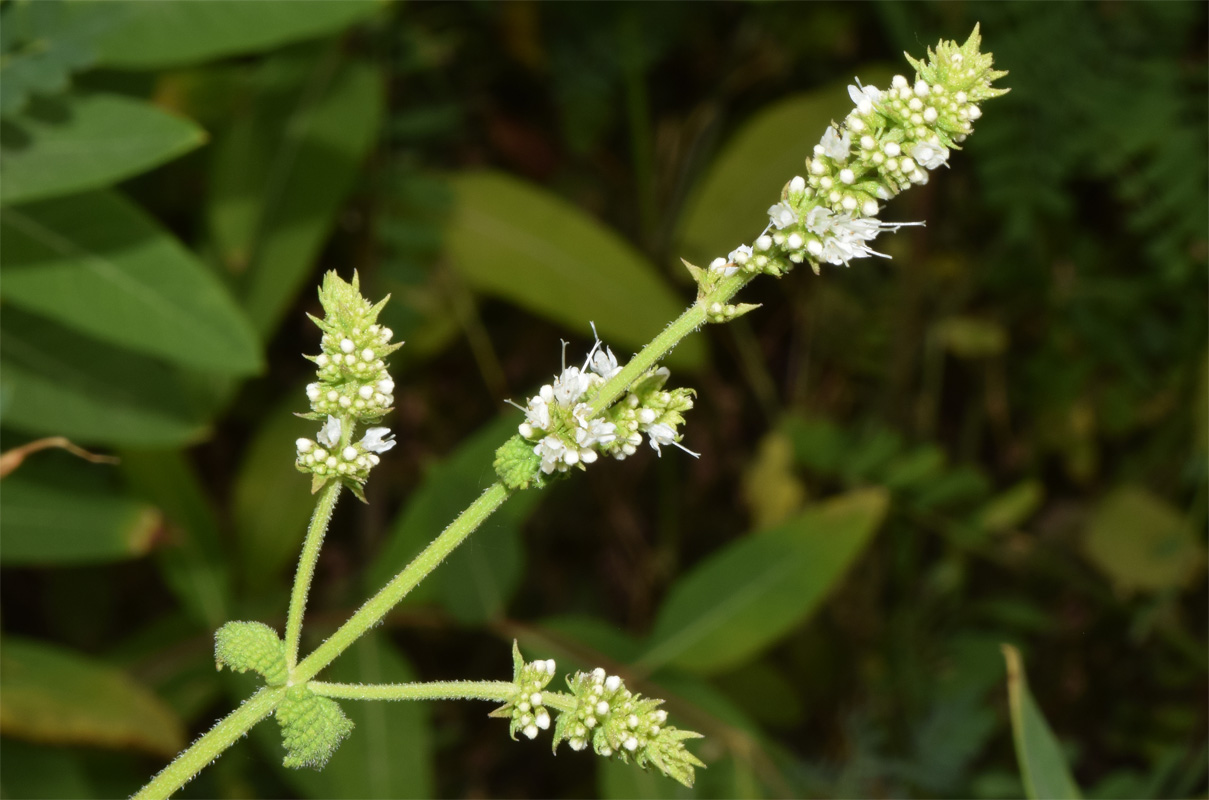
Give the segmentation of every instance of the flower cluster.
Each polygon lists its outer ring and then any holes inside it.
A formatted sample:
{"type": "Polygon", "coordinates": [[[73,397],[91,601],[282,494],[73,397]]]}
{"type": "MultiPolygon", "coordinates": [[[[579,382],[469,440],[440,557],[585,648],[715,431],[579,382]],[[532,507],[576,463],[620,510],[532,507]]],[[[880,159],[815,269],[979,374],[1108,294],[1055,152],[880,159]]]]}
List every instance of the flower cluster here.
{"type": "Polygon", "coordinates": [[[598,755],[617,758],[626,763],[632,757],[641,768],[652,766],[690,788],[695,778],[694,768],[706,766],[684,747],[683,740],[702,737],[698,733],[680,730],[667,725],[667,712],[658,708],[664,701],[631,693],[617,675],[606,675],[605,670],[598,668],[591,672],[581,672],[566,680],[575,701],[574,709],[560,714],[556,724],[553,739],[554,749],[564,740],[574,750],[583,750],[590,744],[598,755]]]}
{"type": "Polygon", "coordinates": [[[554,660],[539,660],[526,665],[514,640],[513,654],[514,670],[514,693],[507,703],[491,713],[492,717],[506,717],[510,719],[510,735],[515,741],[518,730],[530,739],[534,739],[540,731],[550,728],[551,716],[549,711],[544,705],[542,692],[555,674],[556,665],[554,660]]]}
{"type": "Polygon", "coordinates": [[[394,446],[395,441],[386,427],[370,427],[359,441],[354,442],[357,424],[378,422],[392,408],[394,383],[386,370],[385,358],[402,345],[391,343],[392,331],[378,324],[377,318],[388,298],[373,305],[360,294],[358,277],[355,272],[351,283],[343,281],[333,271],[326,274],[318,295],[326,316],[322,319],[310,316],[323,333],[320,355],[305,357],[316,364],[318,380],[305,388],[312,410],[300,416],[325,422],[314,439],[298,438],[296,465],[299,470],[313,474],[313,490],[317,489],[333,478],[339,478],[360,497],[361,488],[373,466],[379,464],[379,455],[394,446]]]}
{"type": "Polygon", "coordinates": [[[924,63],[907,57],[917,71],[913,82],[898,74],[887,91],[858,83],[848,88],[855,107],[839,125],[828,127],[806,162],[806,176],[795,176],[784,188],[780,202],[769,208],[769,225],[751,246],[742,246],[710,264],[710,280],[716,281],[742,270],[780,275],[799,263],[808,262],[817,275],[821,264],[846,265],[853,259],[882,254],[869,244],[881,233],[920,223],[886,223],[875,218],[884,202],[914,184],[927,183],[929,171],[947,163],[950,152],[972,132],[972,123],[982,115],[978,103],[1008,91],[991,87],[991,82],[1007,73],[991,69],[991,55],[980,53],[980,35],[977,26],[964,45],[943,41],[924,63]]]}
{"type": "Polygon", "coordinates": [[[369,428],[360,441],[354,444],[345,444],[341,419],[329,415],[326,423],[316,435],[317,442],[302,437],[296,441],[298,467],[319,477],[344,476],[361,483],[367,478],[371,468],[380,462],[379,454],[391,449],[395,444],[392,434],[384,427],[369,428]]]}
{"type": "Polygon", "coordinates": [[[546,475],[595,462],[601,453],[623,459],[635,453],[645,433],[652,448],[661,453],[661,446],[674,445],[696,456],[679,444],[678,428],[683,421],[683,413],[693,406],[692,389],[662,390],[670,372],[664,367],[653,368],[634,382],[623,399],[598,415],[593,415],[587,395],[622,370],[615,355],[597,339],[582,366],[565,367],[551,384],[545,385],[520,409],[525,412],[525,421],[517,428],[521,437],[532,444],[532,452],[540,459],[540,471],[546,475]]]}

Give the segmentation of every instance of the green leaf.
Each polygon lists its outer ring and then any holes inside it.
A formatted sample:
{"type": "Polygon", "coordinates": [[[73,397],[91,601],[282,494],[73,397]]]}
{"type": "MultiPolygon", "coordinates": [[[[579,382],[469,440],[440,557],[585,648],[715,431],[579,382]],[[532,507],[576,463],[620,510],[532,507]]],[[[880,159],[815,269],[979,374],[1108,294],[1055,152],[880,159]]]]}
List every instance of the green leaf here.
{"type": "Polygon", "coordinates": [[[1005,328],[997,322],[970,317],[955,316],[937,321],[932,327],[930,333],[936,343],[958,357],[968,359],[981,359],[1001,355],[1008,347],[1008,334],[1005,328]]]}
{"type": "MultiPolygon", "coordinates": [[[[739,245],[752,242],[768,223],[767,209],[779,201],[782,189],[788,181],[805,171],[804,161],[830,121],[842,119],[853,106],[846,87],[851,81],[845,80],[814,91],[787,98],[757,114],[736,133],[714,159],[707,174],[691,191],[678,229],[679,255],[695,263],[707,263],[717,256],[723,256],[739,245]]],[[[861,67],[858,72],[866,82],[884,86],[891,74],[886,68],[861,67]]]]}
{"type": "Polygon", "coordinates": [[[353,722],[347,718],[339,704],[331,699],[313,694],[304,684],[290,687],[276,710],[276,718],[281,732],[283,745],[286,751],[282,765],[294,770],[309,767],[321,770],[354,728],[353,722]]]}
{"type": "Polygon", "coordinates": [[[197,622],[212,630],[228,617],[227,611],[230,600],[230,576],[212,502],[191,465],[182,451],[122,451],[121,469],[133,491],[159,507],[170,520],[165,542],[157,550],[160,567],[166,581],[197,622]]]}
{"type": "Polygon", "coordinates": [[[1158,591],[1188,587],[1204,575],[1205,549],[1187,519],[1165,501],[1140,486],[1123,486],[1114,490],[1098,504],[1087,525],[1083,546],[1086,557],[1108,577],[1121,592],[1158,591]]]}
{"type": "Polygon", "coordinates": [[[645,654],[637,664],[648,671],[669,664],[694,672],[715,673],[742,663],[802,623],[843,577],[848,568],[866,546],[886,513],[888,498],[882,489],[852,492],[810,508],[773,529],[738,540],[687,573],[671,589],[658,614],[645,654]]]}
{"type": "Polygon", "coordinates": [[[269,685],[276,686],[284,685],[288,677],[284,642],[273,628],[260,622],[232,621],[221,626],[215,633],[215,660],[217,669],[221,670],[225,666],[236,672],[242,673],[252,671],[262,676],[269,685]]]}
{"type": "Polygon", "coordinates": [[[1039,480],[1028,479],[995,496],[984,505],[976,515],[977,523],[981,529],[991,532],[1004,532],[1016,528],[1035,513],[1044,499],[1044,486],[1039,480]]]}
{"type": "Polygon", "coordinates": [[[0,185],[0,203],[11,204],[36,200],[107,186],[155,167],[203,144],[207,134],[191,122],[163,111],[152,104],[119,95],[98,94],[37,100],[23,114],[9,119],[0,146],[0,164],[5,180],[0,185]]]}
{"type": "MultiPolygon", "coordinates": [[[[344,743],[320,773],[292,773],[285,776],[298,794],[313,798],[427,798],[434,797],[433,750],[429,725],[430,704],[421,702],[394,702],[343,700],[344,710],[356,726],[355,734],[344,743]]],[[[401,683],[415,681],[418,676],[401,651],[382,633],[371,633],[362,637],[323,674],[327,680],[360,684],[401,683]]]]}
{"type": "MultiPolygon", "coordinates": [[[[366,575],[369,587],[382,586],[448,525],[473,499],[497,479],[491,465],[495,449],[516,427],[518,420],[511,415],[484,426],[444,460],[429,469],[404,511],[397,518],[385,545],[366,575]]],[[[483,623],[500,617],[523,576],[523,552],[520,542],[520,528],[541,495],[534,489],[514,495],[473,537],[459,547],[421,587],[414,599],[436,596],[453,615],[466,624],[483,623]]]]}
{"type": "Polygon", "coordinates": [[[160,69],[272,49],[288,43],[336,32],[370,15],[384,5],[376,0],[280,0],[270,2],[195,3],[182,0],[148,3],[136,0],[106,4],[126,15],[121,25],[115,27],[98,42],[99,65],[127,69],[160,69]]]}
{"type": "Polygon", "coordinates": [[[4,425],[34,434],[63,435],[79,443],[142,446],[172,446],[200,439],[205,434],[204,409],[197,408],[197,400],[186,391],[181,374],[153,360],[123,349],[110,347],[14,308],[6,308],[0,318],[0,364],[5,394],[4,425]]]}
{"type": "Polygon", "coordinates": [[[1019,651],[1006,643],[1002,647],[1008,671],[1008,687],[1010,714],[1017,758],[1027,795],[1032,800],[1059,800],[1065,798],[1078,799],[1081,794],[1069,771],[1059,744],[1029,690],[1019,651]]]}
{"type": "Polygon", "coordinates": [[[120,195],[105,190],[0,209],[0,261],[3,265],[4,292],[7,303],[45,315],[96,338],[185,365],[214,372],[244,374],[258,371],[262,364],[259,348],[249,324],[212,273],[146,213],[120,195]]]}
{"type": "MultiPolygon", "coordinates": [[[[112,490],[77,480],[67,473],[52,480],[35,479],[23,469],[3,481],[4,512],[0,519],[0,562],[6,566],[23,565],[57,565],[101,563],[135,558],[147,553],[163,523],[158,509],[112,490]]],[[[92,469],[112,469],[93,465],[92,469]]]]}
{"type": "Polygon", "coordinates": [[[179,719],[155,696],[147,692],[124,673],[65,649],[27,639],[5,636],[0,654],[0,733],[33,741],[58,744],[81,744],[119,748],[133,748],[163,756],[174,756],[185,744],[185,734],[179,719]]]}
{"type": "Polygon", "coordinates": [[[339,64],[339,52],[331,49],[318,53],[308,46],[267,60],[258,77],[259,92],[246,113],[217,137],[213,154],[211,192],[207,209],[209,226],[227,268],[240,275],[240,299],[262,338],[269,336],[303,285],[309,285],[308,275],[375,139],[383,112],[384,90],[379,70],[361,63],[339,64]]]}
{"type": "Polygon", "coordinates": [[[314,439],[320,424],[294,416],[292,412],[306,407],[306,395],[300,385],[283,404],[272,409],[247,448],[235,478],[232,499],[232,520],[236,536],[240,579],[244,586],[259,591],[277,591],[278,581],[287,565],[294,563],[315,504],[307,476],[296,471],[292,466],[296,455],[295,441],[300,438],[314,439]]]}
{"type": "MultiPolygon", "coordinates": [[[[538,187],[500,173],[480,172],[457,175],[451,179],[456,201],[445,241],[450,259],[474,289],[500,297],[586,336],[593,321],[601,336],[616,349],[642,347],[682,311],[693,298],[686,294],[682,297],[668,287],[653,264],[619,236],[564,199],[538,187]]],[[[672,367],[698,367],[706,356],[701,340],[690,336],[666,359],[672,367]]],[[[556,361],[557,347],[551,346],[551,359],[556,361]]]]}
{"type": "Polygon", "coordinates": [[[79,798],[100,796],[94,788],[90,786],[80,760],[74,752],[66,748],[37,746],[4,737],[0,742],[0,763],[4,764],[3,773],[0,777],[0,796],[7,798],[79,798]]]}
{"type": "Polygon", "coordinates": [[[21,110],[34,94],[57,94],[69,88],[71,75],[92,65],[96,57],[96,41],[106,32],[122,22],[122,11],[113,4],[42,2],[27,0],[23,2],[9,2],[0,7],[0,27],[3,31],[3,50],[0,59],[0,113],[6,117],[21,110]]]}

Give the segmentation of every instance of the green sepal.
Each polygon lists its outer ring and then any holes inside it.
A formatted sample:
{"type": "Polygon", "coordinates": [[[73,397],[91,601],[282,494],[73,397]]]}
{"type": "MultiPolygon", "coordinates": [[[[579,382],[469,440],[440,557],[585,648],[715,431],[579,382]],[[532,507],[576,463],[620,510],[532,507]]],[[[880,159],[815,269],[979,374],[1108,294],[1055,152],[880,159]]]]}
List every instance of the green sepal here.
{"type": "Polygon", "coordinates": [[[341,480],[344,486],[352,492],[354,496],[358,498],[363,503],[368,504],[364,494],[363,483],[352,478],[344,477],[341,480]]]}
{"type": "Polygon", "coordinates": [[[215,651],[216,669],[221,670],[225,666],[236,672],[243,673],[250,670],[261,675],[269,686],[285,685],[288,675],[286,664],[284,643],[273,628],[258,622],[234,621],[225,624],[215,632],[215,651]]]}
{"type": "MultiPolygon", "coordinates": [[[[313,495],[319,492],[333,476],[322,476],[312,473],[312,480],[311,491],[313,495]]],[[[304,469],[301,471],[309,471],[304,469]]]]}
{"type": "Polygon", "coordinates": [[[305,686],[290,687],[276,711],[277,720],[281,729],[283,745],[287,751],[282,764],[289,768],[311,767],[322,769],[343,740],[350,734],[354,726],[334,700],[316,695],[305,686]]]}
{"type": "Polygon", "coordinates": [[[541,488],[546,484],[546,477],[541,471],[541,458],[534,451],[534,445],[518,434],[510,438],[497,450],[493,466],[501,482],[511,490],[522,490],[534,487],[541,488]]]}
{"type": "Polygon", "coordinates": [[[701,283],[705,272],[702,268],[694,265],[682,257],[681,261],[687,269],[695,282],[699,284],[701,283]]]}

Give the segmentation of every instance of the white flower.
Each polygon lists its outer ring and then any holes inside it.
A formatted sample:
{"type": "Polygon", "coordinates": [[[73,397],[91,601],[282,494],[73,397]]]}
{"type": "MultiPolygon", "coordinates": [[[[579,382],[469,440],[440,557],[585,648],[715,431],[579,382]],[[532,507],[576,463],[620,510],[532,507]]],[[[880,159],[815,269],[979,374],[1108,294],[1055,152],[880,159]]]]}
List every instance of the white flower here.
{"type": "Polygon", "coordinates": [[[544,473],[549,474],[555,471],[565,471],[566,467],[563,462],[563,458],[567,451],[566,445],[559,439],[552,435],[548,435],[535,445],[534,452],[542,459],[541,468],[544,473]]]}
{"type": "Polygon", "coordinates": [[[376,427],[368,429],[360,444],[365,450],[375,453],[383,453],[392,448],[396,443],[389,429],[384,427],[376,427]]]}
{"type": "Polygon", "coordinates": [[[549,430],[551,421],[548,402],[540,395],[531,398],[525,410],[527,423],[535,428],[543,430],[549,430]]]}
{"type": "Polygon", "coordinates": [[[590,386],[590,378],[578,368],[573,366],[565,369],[561,375],[556,378],[552,387],[553,396],[561,406],[568,407],[580,399],[590,386]]]}
{"type": "Polygon", "coordinates": [[[724,277],[728,277],[734,274],[738,271],[738,267],[722,257],[717,257],[710,263],[709,268],[712,271],[718,272],[724,277]]]}
{"type": "Polygon", "coordinates": [[[784,203],[779,203],[770,207],[768,211],[770,219],[772,225],[778,229],[782,229],[790,225],[796,224],[798,220],[797,214],[784,203]]]}
{"type": "Polygon", "coordinates": [[[847,159],[850,151],[850,136],[846,129],[842,135],[838,134],[834,127],[828,125],[820,141],[823,154],[837,161],[843,161],[847,159]]]}
{"type": "Polygon", "coordinates": [[[337,446],[342,436],[342,426],[340,420],[329,414],[326,423],[317,435],[317,440],[328,447],[333,448],[337,446]]]}
{"type": "Polygon", "coordinates": [[[661,456],[661,446],[673,445],[683,450],[694,457],[699,457],[699,454],[689,450],[675,441],[676,431],[669,425],[662,423],[649,426],[645,430],[648,436],[651,447],[661,456]]]}
{"type": "Polygon", "coordinates": [[[847,264],[850,260],[874,255],[889,258],[886,254],[874,250],[867,245],[882,232],[888,230],[892,232],[909,225],[920,225],[924,223],[884,223],[872,217],[855,217],[849,214],[835,214],[829,209],[820,206],[813,209],[807,214],[806,227],[821,238],[823,245],[819,256],[821,260],[834,265],[847,264]]]}
{"type": "Polygon", "coordinates": [[[864,114],[870,113],[873,109],[873,104],[881,100],[882,94],[880,90],[873,86],[862,86],[857,78],[857,85],[848,85],[848,90],[850,97],[856,106],[859,113],[864,114]]]}
{"type": "Polygon", "coordinates": [[[602,348],[598,347],[591,358],[591,370],[607,381],[619,372],[621,368],[616,357],[610,348],[602,348]]]}
{"type": "Polygon", "coordinates": [[[913,147],[911,154],[917,163],[927,169],[931,170],[946,163],[950,153],[948,149],[941,145],[924,142],[920,142],[913,147]]]}
{"type": "Polygon", "coordinates": [[[741,245],[731,252],[728,256],[728,260],[733,264],[742,265],[746,264],[753,254],[752,247],[748,245],[741,245]]]}

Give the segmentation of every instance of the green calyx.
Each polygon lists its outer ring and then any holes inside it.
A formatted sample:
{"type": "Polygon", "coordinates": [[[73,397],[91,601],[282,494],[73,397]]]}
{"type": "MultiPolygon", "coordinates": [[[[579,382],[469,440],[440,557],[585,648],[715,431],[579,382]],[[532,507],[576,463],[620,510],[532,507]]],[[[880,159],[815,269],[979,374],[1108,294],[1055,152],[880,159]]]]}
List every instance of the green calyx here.
{"type": "Polygon", "coordinates": [[[926,61],[914,59],[908,54],[903,54],[916,70],[919,78],[933,85],[940,84],[952,92],[964,91],[972,103],[1004,95],[1010,90],[990,87],[993,81],[1009,73],[992,69],[993,59],[992,54],[980,52],[981,39],[979,25],[976,24],[965,44],[959,45],[954,41],[941,41],[934,50],[929,47],[926,61]]]}

